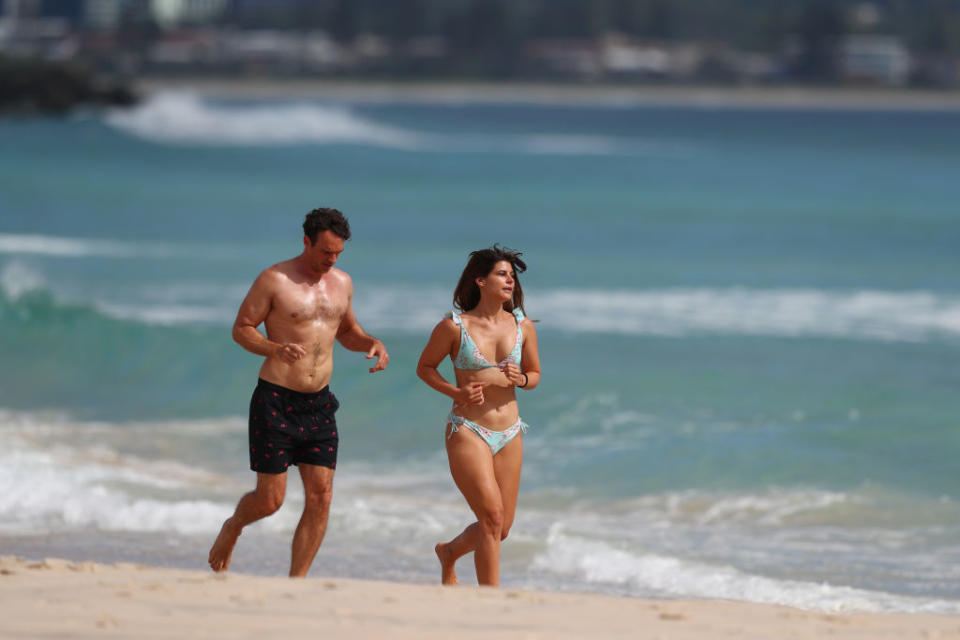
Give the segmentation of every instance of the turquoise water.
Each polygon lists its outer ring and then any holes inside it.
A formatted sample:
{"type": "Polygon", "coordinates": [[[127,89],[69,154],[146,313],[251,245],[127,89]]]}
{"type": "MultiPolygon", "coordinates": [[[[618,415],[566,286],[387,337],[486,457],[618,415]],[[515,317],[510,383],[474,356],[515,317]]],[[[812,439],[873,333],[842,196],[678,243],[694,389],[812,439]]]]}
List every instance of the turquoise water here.
{"type": "MultiPolygon", "coordinates": [[[[232,343],[228,329],[245,290],[263,267],[299,252],[301,217],[314,206],[336,206],[349,215],[354,232],[340,263],[355,278],[357,318],[392,352],[388,371],[371,376],[362,357],[339,349],[333,388],[341,399],[342,447],[331,527],[313,573],[433,582],[432,544],[459,531],[469,516],[447,473],[441,433],[448,402],[417,380],[413,367],[432,326],[448,308],[453,287],[469,251],[498,241],[525,252],[527,311],[538,320],[544,383],[520,398],[522,415],[530,423],[519,516],[503,552],[505,584],[665,597],[723,597],[817,608],[960,611],[960,498],[955,487],[959,437],[960,261],[960,114],[950,112],[761,110],[594,105],[349,102],[216,102],[165,93],[129,112],[0,121],[0,532],[0,546],[12,553],[203,566],[210,541],[240,493],[253,485],[246,459],[245,410],[259,361],[232,343]]],[[[295,486],[283,511],[246,534],[234,558],[237,571],[282,574],[300,497],[295,486]]]]}

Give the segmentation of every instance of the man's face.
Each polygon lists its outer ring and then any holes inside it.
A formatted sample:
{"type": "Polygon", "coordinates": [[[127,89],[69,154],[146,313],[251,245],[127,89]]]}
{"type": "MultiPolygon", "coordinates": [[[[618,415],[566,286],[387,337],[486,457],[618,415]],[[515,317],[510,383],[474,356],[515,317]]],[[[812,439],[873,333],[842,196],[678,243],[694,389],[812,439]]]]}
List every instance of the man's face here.
{"type": "Polygon", "coordinates": [[[310,237],[304,236],[304,242],[305,250],[309,260],[310,267],[317,272],[325,273],[331,269],[337,261],[344,248],[344,239],[329,230],[325,230],[318,233],[316,243],[311,245],[310,237]]]}

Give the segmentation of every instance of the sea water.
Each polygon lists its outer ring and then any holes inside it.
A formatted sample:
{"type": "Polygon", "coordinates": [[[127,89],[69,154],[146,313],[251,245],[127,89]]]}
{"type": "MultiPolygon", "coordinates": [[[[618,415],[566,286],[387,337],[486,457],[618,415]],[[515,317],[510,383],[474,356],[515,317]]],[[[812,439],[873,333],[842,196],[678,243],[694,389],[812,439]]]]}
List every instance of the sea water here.
{"type": "MultiPolygon", "coordinates": [[[[451,306],[452,291],[469,251],[499,242],[524,252],[527,314],[536,320],[544,378],[537,390],[518,392],[522,416],[529,425],[517,519],[503,548],[502,583],[515,587],[659,597],[729,598],[821,609],[960,612],[960,283],[960,113],[935,111],[809,110],[449,101],[217,101],[167,92],[129,111],[0,120],[0,553],[203,568],[218,527],[255,478],[248,468],[245,410],[261,360],[230,341],[230,324],[249,285],[264,267],[300,253],[302,216],[316,206],[336,206],[348,214],[354,234],[338,264],[354,277],[356,318],[391,350],[389,369],[371,376],[365,358],[337,347],[333,389],[340,399],[341,447],[329,531],[311,573],[427,583],[439,580],[433,544],[456,535],[472,518],[447,471],[442,432],[450,401],[416,379],[415,363],[432,327],[451,306]]],[[[285,507],[241,537],[231,568],[259,574],[285,574],[303,492],[292,477],[285,507]]],[[[469,557],[458,564],[463,582],[474,580],[469,557]]]]}

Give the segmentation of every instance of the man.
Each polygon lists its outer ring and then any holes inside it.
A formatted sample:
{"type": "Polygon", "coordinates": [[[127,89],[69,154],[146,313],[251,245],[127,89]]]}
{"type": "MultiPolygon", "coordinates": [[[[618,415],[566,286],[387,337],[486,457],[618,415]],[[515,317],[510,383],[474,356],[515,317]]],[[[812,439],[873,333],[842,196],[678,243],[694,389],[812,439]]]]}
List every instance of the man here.
{"type": "Polygon", "coordinates": [[[308,214],[304,223],[304,249],[301,255],[268,268],[258,276],[241,305],[233,329],[233,339],[247,350],[265,357],[250,404],[249,427],[251,469],[257,473],[256,489],[242,497],[233,515],[225,521],[207,559],[214,572],[227,571],[234,547],[244,527],[279,510],[286,491],[286,470],[290,464],[297,465],[304,487],[305,507],[293,538],[290,577],[305,577],[322,541],[328,520],[338,441],[335,412],[340,404],[328,388],[333,368],[333,344],[335,339],[351,351],[365,352],[368,359],[377,358],[371,373],[385,369],[390,358],[382,342],[367,334],[355,319],[352,308],[353,284],[348,274],[334,267],[350,234],[349,223],[339,210],[319,207],[308,214]],[[266,338],[256,328],[264,322],[266,338]]]}

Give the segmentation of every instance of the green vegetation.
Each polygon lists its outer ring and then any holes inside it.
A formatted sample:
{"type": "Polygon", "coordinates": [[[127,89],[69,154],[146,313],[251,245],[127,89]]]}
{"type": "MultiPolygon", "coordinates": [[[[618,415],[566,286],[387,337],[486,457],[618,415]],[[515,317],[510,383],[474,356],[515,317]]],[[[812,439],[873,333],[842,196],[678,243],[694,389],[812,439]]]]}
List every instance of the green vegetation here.
{"type": "Polygon", "coordinates": [[[79,105],[129,105],[136,101],[133,92],[121,85],[99,81],[79,64],[54,62],[30,58],[13,57],[0,55],[0,113],[63,113],[79,105]]]}

